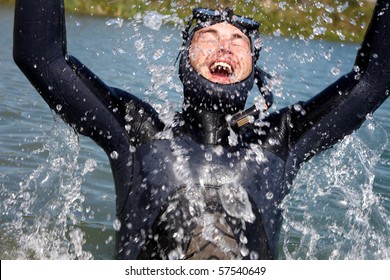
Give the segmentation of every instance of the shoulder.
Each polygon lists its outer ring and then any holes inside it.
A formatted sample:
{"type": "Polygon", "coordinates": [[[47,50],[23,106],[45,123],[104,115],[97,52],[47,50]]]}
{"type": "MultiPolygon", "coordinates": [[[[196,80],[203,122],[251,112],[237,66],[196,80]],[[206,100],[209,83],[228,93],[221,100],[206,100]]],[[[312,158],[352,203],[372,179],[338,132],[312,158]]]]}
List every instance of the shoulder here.
{"type": "Polygon", "coordinates": [[[291,122],[291,117],[293,109],[293,106],[289,106],[273,112],[269,113],[265,116],[260,117],[254,124],[245,128],[245,130],[240,132],[244,142],[249,143],[247,142],[259,144],[263,149],[278,155],[281,158],[285,160],[288,156],[289,150],[291,145],[289,144],[291,137],[291,130],[293,126],[291,122]]]}
{"type": "Polygon", "coordinates": [[[134,137],[136,144],[141,144],[150,141],[156,133],[161,132],[165,126],[159,116],[159,114],[151,104],[128,92],[117,88],[111,88],[110,95],[114,106],[113,110],[117,111],[121,118],[130,137],[134,137]]]}

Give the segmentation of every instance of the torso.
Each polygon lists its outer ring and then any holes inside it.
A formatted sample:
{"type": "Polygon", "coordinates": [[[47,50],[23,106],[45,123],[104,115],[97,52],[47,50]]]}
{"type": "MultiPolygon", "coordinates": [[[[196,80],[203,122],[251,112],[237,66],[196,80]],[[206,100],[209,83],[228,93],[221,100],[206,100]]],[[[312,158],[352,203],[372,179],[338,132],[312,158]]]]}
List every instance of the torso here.
{"type": "MultiPolygon", "coordinates": [[[[200,145],[189,136],[185,135],[171,139],[158,139],[139,146],[134,154],[132,190],[129,194],[125,211],[121,217],[122,223],[131,223],[131,229],[128,233],[122,232],[120,236],[124,234],[135,241],[129,247],[132,257],[170,258],[174,247],[189,247],[192,237],[187,234],[195,231],[200,222],[204,233],[211,228],[204,228],[204,213],[222,215],[233,228],[232,233],[239,247],[247,248],[238,258],[248,258],[253,257],[272,258],[275,252],[275,237],[280,215],[278,207],[285,194],[285,163],[281,158],[255,144],[236,147],[213,145],[200,145]],[[181,230],[186,233],[178,239],[154,242],[149,240],[157,239],[155,234],[177,236],[181,230]],[[165,222],[169,213],[178,209],[182,212],[175,215],[185,217],[185,221],[180,218],[175,222],[171,221],[168,230],[165,222]],[[169,249],[159,249],[160,253],[150,252],[151,248],[159,247],[158,242],[169,249]],[[250,238],[251,233],[258,238],[250,238]],[[164,230],[160,224],[164,224],[164,230]]],[[[122,225],[122,230],[130,228],[122,225]]]]}

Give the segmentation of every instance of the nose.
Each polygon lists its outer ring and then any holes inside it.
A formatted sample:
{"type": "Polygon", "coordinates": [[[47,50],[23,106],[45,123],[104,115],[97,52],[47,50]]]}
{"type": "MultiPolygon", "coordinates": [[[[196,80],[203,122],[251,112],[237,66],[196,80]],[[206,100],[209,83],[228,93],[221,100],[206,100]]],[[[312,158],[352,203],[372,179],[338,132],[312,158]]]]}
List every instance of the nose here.
{"type": "Polygon", "coordinates": [[[222,39],[221,41],[220,39],[219,46],[219,50],[220,52],[224,52],[231,53],[231,41],[226,39],[222,39]]]}

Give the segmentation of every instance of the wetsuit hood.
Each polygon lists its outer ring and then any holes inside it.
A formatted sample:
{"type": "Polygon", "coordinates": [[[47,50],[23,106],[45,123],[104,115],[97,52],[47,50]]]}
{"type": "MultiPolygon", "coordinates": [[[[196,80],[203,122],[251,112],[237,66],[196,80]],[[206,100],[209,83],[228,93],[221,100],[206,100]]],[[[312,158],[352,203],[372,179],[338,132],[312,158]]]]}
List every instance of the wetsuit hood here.
{"type": "Polygon", "coordinates": [[[255,66],[253,61],[251,74],[246,79],[242,81],[230,84],[220,84],[212,82],[201,75],[192,67],[189,57],[189,49],[193,35],[196,30],[193,30],[182,48],[179,69],[179,75],[184,87],[184,110],[189,106],[196,110],[204,110],[210,112],[228,114],[233,114],[244,109],[249,91],[253,88],[254,80],[255,66]]]}

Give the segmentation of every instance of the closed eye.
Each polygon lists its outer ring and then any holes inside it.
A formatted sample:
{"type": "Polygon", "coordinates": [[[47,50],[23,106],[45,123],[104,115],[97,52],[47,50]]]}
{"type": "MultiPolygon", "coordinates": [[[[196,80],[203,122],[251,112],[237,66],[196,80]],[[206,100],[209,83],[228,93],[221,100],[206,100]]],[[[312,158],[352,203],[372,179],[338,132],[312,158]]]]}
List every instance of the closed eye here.
{"type": "Polygon", "coordinates": [[[217,42],[218,40],[218,36],[217,32],[211,29],[210,29],[199,33],[198,41],[199,40],[201,42],[217,42]]]}
{"type": "Polygon", "coordinates": [[[250,45],[249,44],[247,37],[243,35],[236,33],[235,32],[232,36],[232,44],[236,46],[242,47],[246,47],[250,45]]]}

